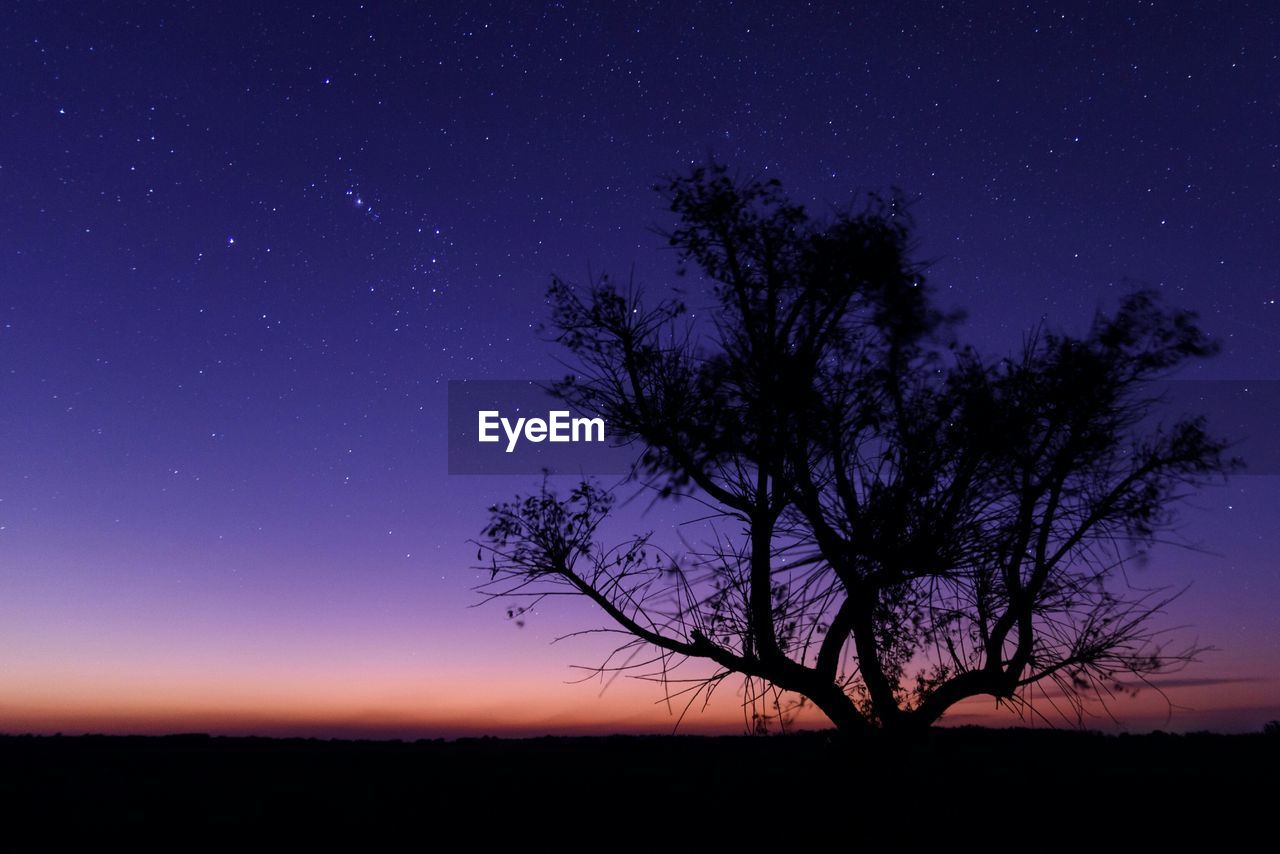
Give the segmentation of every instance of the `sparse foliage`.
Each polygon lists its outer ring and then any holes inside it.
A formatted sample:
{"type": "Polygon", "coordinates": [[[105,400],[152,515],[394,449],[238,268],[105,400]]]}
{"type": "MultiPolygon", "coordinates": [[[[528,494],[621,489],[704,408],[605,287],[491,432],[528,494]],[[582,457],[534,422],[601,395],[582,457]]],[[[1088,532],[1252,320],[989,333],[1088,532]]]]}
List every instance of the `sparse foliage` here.
{"type": "Polygon", "coordinates": [[[1173,594],[1129,586],[1125,564],[1169,527],[1179,498],[1238,465],[1198,419],[1161,425],[1149,382],[1215,349],[1190,312],[1168,309],[1148,290],[1131,294],[1079,336],[1037,329],[1012,356],[993,359],[951,340],[959,320],[936,309],[921,267],[912,261],[912,222],[902,197],[870,195],[865,206],[819,221],[785,197],[776,181],[736,181],[714,164],[662,184],[677,223],[666,235],[682,269],[696,269],[708,286],[713,310],[693,320],[680,299],[647,304],[640,293],[601,278],[583,292],[556,278],[550,290],[554,338],[570,352],[578,371],[555,387],[568,404],[604,415],[613,434],[632,437],[641,451],[633,476],[663,499],[687,498],[705,505],[719,522],[709,545],[669,555],[644,535],[608,549],[597,538],[613,497],[588,481],[561,498],[545,483],[539,494],[496,506],[481,543],[492,579],[484,591],[503,598],[566,592],[590,598],[624,638],[618,657],[603,664],[649,676],[697,700],[734,673],[745,677],[757,715],[779,712],[783,694],[815,704],[842,730],[928,727],[957,702],[980,694],[1020,704],[1032,686],[1051,683],[1076,715],[1087,697],[1109,695],[1125,677],[1147,678],[1191,660],[1195,647],[1171,647],[1154,619],[1173,594]]]}

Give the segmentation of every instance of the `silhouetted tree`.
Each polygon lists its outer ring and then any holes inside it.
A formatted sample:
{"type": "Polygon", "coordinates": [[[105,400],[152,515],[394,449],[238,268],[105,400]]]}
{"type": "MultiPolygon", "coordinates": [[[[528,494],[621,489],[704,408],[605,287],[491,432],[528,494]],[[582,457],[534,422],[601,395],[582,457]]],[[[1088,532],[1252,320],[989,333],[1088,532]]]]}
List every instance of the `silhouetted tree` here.
{"type": "Polygon", "coordinates": [[[772,181],[736,181],[715,164],[662,184],[677,223],[666,235],[680,262],[706,277],[714,311],[693,319],[678,298],[647,304],[638,291],[598,279],[584,293],[555,278],[550,289],[554,338],[569,350],[580,372],[555,386],[567,404],[605,415],[611,434],[631,437],[643,450],[633,474],[661,498],[691,497],[738,530],[717,532],[714,545],[673,556],[644,534],[611,549],[596,541],[614,496],[588,480],[561,498],[544,483],[540,493],[495,506],[482,540],[491,596],[536,598],[566,592],[592,600],[624,642],[602,669],[635,670],[696,701],[733,674],[746,676],[754,699],[796,695],[819,707],[841,730],[928,727],[957,702],[980,694],[1024,704],[1029,687],[1051,680],[1079,715],[1088,696],[1106,696],[1122,677],[1146,678],[1192,659],[1196,647],[1172,648],[1152,621],[1172,595],[1129,586],[1123,568],[1171,523],[1178,498],[1238,465],[1198,419],[1159,425],[1147,382],[1215,349],[1189,312],[1165,309],[1148,290],[1133,293],[1079,337],[1037,329],[1010,358],[990,359],[950,339],[958,319],[935,309],[920,266],[910,259],[912,223],[901,197],[872,194],[865,206],[816,222],[772,181]]]}

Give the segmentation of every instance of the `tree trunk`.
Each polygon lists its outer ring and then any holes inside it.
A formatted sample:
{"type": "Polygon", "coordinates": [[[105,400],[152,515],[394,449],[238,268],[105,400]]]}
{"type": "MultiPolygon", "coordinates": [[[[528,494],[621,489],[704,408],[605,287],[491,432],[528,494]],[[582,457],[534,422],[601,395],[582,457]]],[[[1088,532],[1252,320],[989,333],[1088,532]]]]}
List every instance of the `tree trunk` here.
{"type": "Polygon", "coordinates": [[[832,684],[827,690],[812,692],[806,696],[825,714],[839,732],[844,735],[863,734],[871,728],[866,718],[860,713],[850,697],[836,685],[832,684]]]}
{"type": "Polygon", "coordinates": [[[880,652],[875,634],[873,611],[875,600],[859,601],[853,622],[853,638],[860,671],[876,717],[885,728],[893,726],[901,715],[894,693],[893,687],[885,675],[879,658],[880,652]]]}

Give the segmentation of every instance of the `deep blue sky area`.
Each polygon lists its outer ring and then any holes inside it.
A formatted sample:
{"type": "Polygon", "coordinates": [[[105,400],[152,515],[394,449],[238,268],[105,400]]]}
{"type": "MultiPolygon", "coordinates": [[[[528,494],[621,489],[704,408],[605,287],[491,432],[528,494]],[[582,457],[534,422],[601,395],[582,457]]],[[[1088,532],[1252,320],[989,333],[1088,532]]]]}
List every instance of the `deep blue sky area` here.
{"type": "MultiPolygon", "coordinates": [[[[816,213],[895,185],[914,198],[921,257],[943,302],[969,311],[963,334],[985,351],[1010,351],[1038,321],[1075,332],[1134,284],[1157,286],[1172,304],[1196,310],[1224,351],[1186,375],[1204,379],[1280,379],[1280,26],[1271,3],[838,3],[506,4],[314,3],[12,3],[0,36],[0,667],[0,711],[29,728],[60,724],[178,714],[229,684],[269,686],[225,712],[275,719],[291,704],[354,690],[361,710],[426,704],[387,687],[407,681],[456,696],[517,674],[548,674],[546,720],[597,696],[561,682],[565,663],[592,656],[545,643],[589,614],[566,606],[516,634],[496,610],[473,609],[473,545],[487,505],[529,480],[446,475],[446,381],[543,377],[558,370],[553,349],[537,333],[552,272],[577,281],[607,269],[659,293],[673,283],[673,257],[651,229],[668,221],[654,181],[714,156],[744,176],[773,176],[816,213]]],[[[1231,728],[1277,712],[1277,477],[1249,476],[1197,497],[1183,533],[1207,552],[1157,552],[1161,583],[1195,582],[1172,617],[1221,650],[1193,675],[1224,690],[1195,698],[1196,721],[1231,728]]],[[[457,700],[455,717],[502,714],[457,700]]]]}

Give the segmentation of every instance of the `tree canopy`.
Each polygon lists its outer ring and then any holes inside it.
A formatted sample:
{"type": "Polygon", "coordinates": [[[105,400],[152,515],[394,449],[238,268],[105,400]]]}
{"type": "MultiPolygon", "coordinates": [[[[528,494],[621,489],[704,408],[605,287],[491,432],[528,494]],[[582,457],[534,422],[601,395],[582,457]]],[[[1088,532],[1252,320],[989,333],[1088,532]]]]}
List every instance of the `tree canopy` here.
{"type": "Polygon", "coordinates": [[[562,496],[550,488],[494,506],[481,541],[492,596],[536,598],[565,591],[594,601],[623,654],[602,664],[653,678],[694,703],[732,675],[747,677],[749,699],[795,696],[815,705],[840,729],[915,729],[933,724],[955,703],[978,694],[1021,704],[1031,686],[1052,681],[1076,712],[1126,678],[1146,679],[1191,660],[1197,648],[1173,645],[1156,618],[1175,591],[1133,587],[1126,580],[1125,565],[1172,525],[1180,498],[1240,465],[1199,418],[1163,423],[1151,382],[1217,349],[1189,311],[1168,308],[1152,290],[1135,291],[1077,335],[1035,328],[1012,354],[994,358],[956,340],[961,318],[942,312],[913,253],[913,220],[902,196],[870,194],[863,205],[820,220],[787,198],[776,180],[736,180],[715,163],[662,183],[676,225],[662,233],[677,253],[678,268],[698,273],[712,310],[692,315],[677,296],[655,300],[603,277],[580,289],[556,277],[550,288],[552,338],[565,349],[576,371],[554,387],[568,405],[604,415],[611,432],[636,442],[635,481],[663,500],[692,499],[722,522],[711,543],[674,554],[646,533],[612,546],[598,540],[615,496],[588,479],[562,496]]]}

